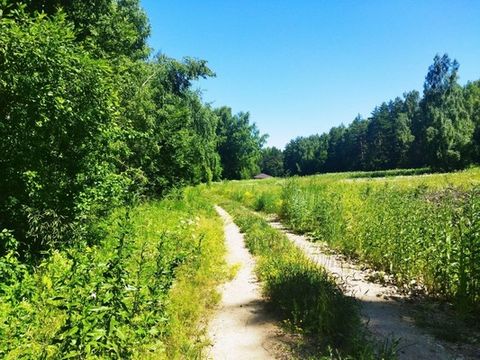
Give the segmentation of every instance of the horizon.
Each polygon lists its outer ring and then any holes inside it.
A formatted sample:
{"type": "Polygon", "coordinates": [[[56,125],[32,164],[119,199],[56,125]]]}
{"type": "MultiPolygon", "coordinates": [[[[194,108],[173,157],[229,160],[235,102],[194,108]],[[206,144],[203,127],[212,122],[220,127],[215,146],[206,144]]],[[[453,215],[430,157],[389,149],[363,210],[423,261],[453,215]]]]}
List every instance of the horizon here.
{"type": "Polygon", "coordinates": [[[480,78],[480,26],[477,20],[480,16],[480,2],[460,1],[454,3],[427,1],[420,3],[371,1],[360,4],[350,2],[318,3],[313,1],[277,3],[273,1],[232,3],[214,1],[160,4],[152,0],[141,0],[142,5],[149,16],[152,29],[149,44],[155,53],[160,52],[175,58],[190,56],[206,60],[217,76],[197,82],[196,86],[202,90],[204,100],[216,107],[227,105],[235,112],[248,112],[260,131],[269,135],[266,145],[283,149],[287,142],[297,137],[326,132],[333,126],[347,125],[359,114],[367,119],[375,107],[408,91],[417,90],[422,94],[424,78],[436,54],[446,53],[460,63],[460,85],[480,78]],[[183,8],[191,9],[187,14],[183,8]]]}

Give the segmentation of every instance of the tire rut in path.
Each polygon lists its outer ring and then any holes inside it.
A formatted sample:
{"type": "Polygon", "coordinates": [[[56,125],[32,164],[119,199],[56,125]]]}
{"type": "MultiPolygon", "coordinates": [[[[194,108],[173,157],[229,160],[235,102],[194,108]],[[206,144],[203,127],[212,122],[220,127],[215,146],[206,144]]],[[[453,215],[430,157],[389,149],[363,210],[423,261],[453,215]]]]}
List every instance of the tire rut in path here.
{"type": "Polygon", "coordinates": [[[225,224],[225,235],[228,254],[226,262],[230,265],[240,264],[240,268],[232,281],[223,285],[221,289],[222,301],[209,326],[209,336],[213,343],[208,353],[208,357],[216,360],[257,359],[276,359],[281,347],[278,337],[281,332],[274,319],[265,308],[265,303],[261,295],[258,281],[254,273],[254,261],[244,244],[244,238],[228,213],[216,205],[215,210],[222,218],[225,224]]]}
{"type": "Polygon", "coordinates": [[[295,234],[287,230],[280,222],[270,221],[271,226],[281,231],[314,262],[320,265],[333,275],[336,280],[345,290],[345,294],[357,298],[361,305],[361,316],[372,335],[380,341],[385,341],[389,339],[399,339],[398,351],[397,355],[399,359],[455,359],[454,355],[438,341],[415,326],[407,308],[407,304],[400,301],[384,298],[384,294],[392,294],[396,292],[394,287],[370,282],[366,278],[368,274],[337,255],[329,255],[322,251],[319,245],[310,241],[304,236],[295,234]]]}

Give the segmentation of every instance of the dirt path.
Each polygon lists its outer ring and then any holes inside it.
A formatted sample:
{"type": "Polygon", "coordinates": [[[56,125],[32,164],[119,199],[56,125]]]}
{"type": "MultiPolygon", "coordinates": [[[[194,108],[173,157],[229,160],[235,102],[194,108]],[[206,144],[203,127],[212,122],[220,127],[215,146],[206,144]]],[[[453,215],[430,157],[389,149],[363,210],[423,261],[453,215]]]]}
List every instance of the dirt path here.
{"type": "Polygon", "coordinates": [[[278,337],[281,332],[275,324],[276,322],[265,308],[265,304],[261,295],[257,278],[254,273],[254,261],[244,244],[243,236],[228,214],[221,207],[216,207],[216,210],[225,222],[225,232],[228,254],[227,261],[229,265],[239,264],[240,268],[234,279],[221,288],[222,300],[218,310],[210,324],[209,331],[209,336],[213,343],[208,355],[215,360],[258,359],[272,359],[279,358],[278,353],[281,352],[278,337]]]}
{"type": "Polygon", "coordinates": [[[324,253],[319,245],[311,242],[304,236],[295,234],[285,229],[280,222],[270,222],[271,226],[282,231],[300,248],[315,262],[319,264],[329,271],[346,290],[347,295],[354,296],[360,301],[362,316],[372,334],[380,340],[389,338],[400,339],[398,350],[398,359],[456,359],[453,355],[442,345],[432,337],[414,326],[412,318],[408,315],[407,306],[403,301],[390,299],[391,295],[396,293],[395,288],[370,282],[366,278],[368,273],[361,270],[338,255],[331,255],[324,253]]]}

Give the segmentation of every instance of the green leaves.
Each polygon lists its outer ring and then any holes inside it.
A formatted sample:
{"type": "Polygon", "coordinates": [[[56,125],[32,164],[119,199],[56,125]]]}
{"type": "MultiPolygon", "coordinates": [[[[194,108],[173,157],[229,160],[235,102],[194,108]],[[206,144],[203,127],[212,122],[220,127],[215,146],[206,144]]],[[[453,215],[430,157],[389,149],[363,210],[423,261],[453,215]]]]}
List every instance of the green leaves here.
{"type": "Polygon", "coordinates": [[[219,117],[219,125],[217,129],[218,143],[218,151],[223,169],[222,176],[227,179],[250,179],[260,171],[261,149],[266,140],[267,135],[261,135],[255,124],[250,122],[249,113],[240,113],[236,115],[232,115],[231,109],[227,107],[223,107],[215,110],[216,115],[219,117]]]}
{"type": "Polygon", "coordinates": [[[456,60],[452,61],[446,54],[441,58],[437,55],[434,60],[434,64],[429,68],[424,87],[424,97],[421,103],[421,122],[423,131],[417,134],[422,138],[428,164],[433,167],[449,170],[466,166],[470,160],[469,155],[474,129],[474,125],[467,110],[463,90],[457,83],[459,65],[456,60]]]}
{"type": "MultiPolygon", "coordinates": [[[[103,61],[91,59],[87,53],[75,44],[73,30],[62,13],[47,19],[43,14],[32,18],[20,12],[15,17],[0,20],[1,41],[0,48],[5,49],[0,58],[0,93],[1,103],[0,118],[1,122],[0,131],[2,159],[0,166],[4,175],[0,180],[0,211],[3,226],[13,229],[23,248],[31,251],[40,250],[45,242],[39,239],[44,235],[39,233],[36,240],[28,235],[31,226],[28,213],[51,212],[57,214],[64,224],[72,224],[80,217],[78,203],[88,201],[87,189],[92,181],[97,181],[97,187],[109,177],[106,173],[116,171],[108,162],[115,155],[108,143],[116,140],[113,132],[105,133],[104,128],[115,128],[116,97],[113,85],[109,79],[110,69],[103,61]],[[19,202],[13,207],[7,205],[14,196],[19,202]],[[108,169],[105,173],[98,172],[99,168],[108,169]],[[79,181],[79,174],[83,175],[84,181],[79,181]]],[[[98,196],[96,209],[90,208],[90,213],[84,211],[81,216],[95,216],[107,203],[107,199],[101,203],[98,196]]],[[[119,196],[112,193],[108,200],[119,196]]],[[[67,238],[67,232],[59,237],[67,238]]]]}

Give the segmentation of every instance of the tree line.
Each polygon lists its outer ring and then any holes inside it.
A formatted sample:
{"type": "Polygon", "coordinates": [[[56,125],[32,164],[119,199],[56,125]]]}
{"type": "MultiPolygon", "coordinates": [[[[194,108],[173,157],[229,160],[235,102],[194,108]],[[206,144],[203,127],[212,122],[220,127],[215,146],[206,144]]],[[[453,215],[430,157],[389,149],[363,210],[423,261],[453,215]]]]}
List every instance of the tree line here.
{"type": "Polygon", "coordinates": [[[133,197],[163,196],[176,187],[227,178],[232,179],[249,178],[258,171],[264,138],[246,113],[233,114],[229,107],[213,108],[202,100],[201,93],[193,88],[194,80],[215,76],[206,61],[187,57],[180,61],[164,55],[153,56],[147,42],[150,31],[148,19],[137,0],[23,0],[19,1],[0,1],[0,228],[2,236],[11,240],[12,233],[19,243],[22,255],[27,257],[81,238],[93,242],[102,234],[96,222],[116,207],[131,202],[133,197]]]}
{"type": "Polygon", "coordinates": [[[468,83],[464,86],[459,85],[458,80],[459,63],[445,54],[435,56],[433,64],[429,68],[424,83],[423,96],[417,91],[411,91],[376,107],[369,118],[365,119],[359,115],[347,126],[341,125],[333,128],[327,133],[295,138],[288,143],[283,151],[276,148],[264,148],[261,163],[262,171],[275,176],[292,175],[305,175],[328,172],[367,170],[382,170],[398,168],[415,168],[428,167],[439,170],[449,170],[460,169],[480,161],[480,80],[468,83]]]}

